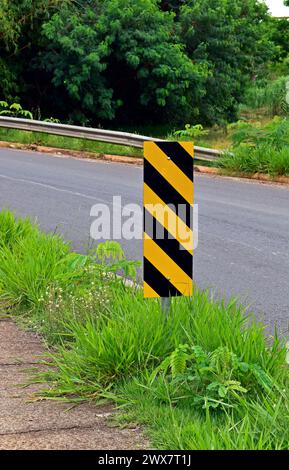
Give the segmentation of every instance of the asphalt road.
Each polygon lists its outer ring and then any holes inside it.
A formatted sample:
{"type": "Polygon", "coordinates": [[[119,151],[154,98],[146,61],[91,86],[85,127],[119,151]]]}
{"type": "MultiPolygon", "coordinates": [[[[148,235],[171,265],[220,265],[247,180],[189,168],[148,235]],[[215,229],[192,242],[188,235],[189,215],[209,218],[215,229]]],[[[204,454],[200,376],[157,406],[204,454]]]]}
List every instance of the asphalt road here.
{"type": "MultiPolygon", "coordinates": [[[[195,283],[202,288],[210,288],[213,293],[226,298],[235,295],[269,325],[271,332],[276,322],[283,334],[287,335],[289,322],[289,188],[284,186],[257,183],[210,176],[196,175],[195,182],[196,201],[199,205],[199,244],[195,256],[195,283]]],[[[142,204],[142,168],[130,165],[87,161],[12,150],[0,149],[0,207],[10,208],[19,215],[28,215],[36,218],[43,229],[47,231],[58,231],[71,241],[75,250],[85,251],[91,244],[89,233],[93,218],[89,216],[92,205],[100,202],[111,206],[113,195],[121,196],[123,204],[133,203],[142,204]]],[[[129,258],[142,260],[142,241],[124,241],[123,246],[129,258]]]]}

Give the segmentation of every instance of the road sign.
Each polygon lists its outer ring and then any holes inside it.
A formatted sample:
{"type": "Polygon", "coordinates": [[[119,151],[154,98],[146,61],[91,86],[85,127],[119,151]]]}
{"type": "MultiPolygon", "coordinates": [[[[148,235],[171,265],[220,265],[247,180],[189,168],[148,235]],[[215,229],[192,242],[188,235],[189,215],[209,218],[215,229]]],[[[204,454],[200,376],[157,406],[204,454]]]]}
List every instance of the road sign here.
{"type": "Polygon", "coordinates": [[[193,291],[193,223],[192,218],[194,191],[193,166],[194,147],[192,142],[158,142],[144,142],[144,291],[144,298],[151,298],[181,296],[191,296],[193,291]]]}

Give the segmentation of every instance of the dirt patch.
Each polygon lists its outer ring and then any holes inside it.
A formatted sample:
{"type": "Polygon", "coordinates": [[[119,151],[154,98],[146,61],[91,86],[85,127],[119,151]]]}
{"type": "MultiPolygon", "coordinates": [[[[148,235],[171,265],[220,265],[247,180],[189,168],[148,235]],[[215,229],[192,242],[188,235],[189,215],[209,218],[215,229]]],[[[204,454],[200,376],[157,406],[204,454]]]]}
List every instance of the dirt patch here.
{"type": "Polygon", "coordinates": [[[143,449],[148,448],[148,444],[142,435],[139,428],[121,429],[117,427],[112,427],[111,419],[115,411],[112,406],[96,406],[87,403],[74,407],[69,403],[41,400],[35,397],[35,392],[40,391],[44,385],[34,384],[23,387],[30,381],[32,370],[37,371],[39,358],[45,354],[45,350],[41,340],[37,335],[20,330],[12,320],[0,320],[0,450],[33,449],[49,450],[100,449],[108,450],[143,449]]]}

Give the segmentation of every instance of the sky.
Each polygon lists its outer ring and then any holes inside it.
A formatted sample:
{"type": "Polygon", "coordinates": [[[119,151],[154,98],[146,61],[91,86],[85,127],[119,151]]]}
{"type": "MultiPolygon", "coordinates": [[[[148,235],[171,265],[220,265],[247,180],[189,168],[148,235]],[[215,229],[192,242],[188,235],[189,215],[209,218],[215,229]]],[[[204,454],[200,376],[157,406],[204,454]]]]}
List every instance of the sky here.
{"type": "Polygon", "coordinates": [[[266,0],[266,2],[270,9],[271,13],[275,16],[281,16],[286,15],[284,16],[289,16],[289,7],[285,7],[283,1],[284,0],[266,0]]]}

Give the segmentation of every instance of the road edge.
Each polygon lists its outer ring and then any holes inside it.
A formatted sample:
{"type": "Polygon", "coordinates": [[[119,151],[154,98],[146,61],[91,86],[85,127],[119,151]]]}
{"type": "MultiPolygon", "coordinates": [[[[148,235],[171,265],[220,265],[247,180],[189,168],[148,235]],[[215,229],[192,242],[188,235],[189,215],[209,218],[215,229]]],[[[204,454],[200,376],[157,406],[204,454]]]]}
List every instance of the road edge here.
{"type": "MultiPolygon", "coordinates": [[[[97,161],[97,160],[115,163],[122,163],[135,165],[139,166],[143,166],[143,159],[138,157],[105,154],[82,151],[77,151],[52,147],[39,146],[35,144],[23,144],[0,141],[0,148],[6,148],[14,150],[31,151],[48,154],[60,157],[69,157],[84,160],[97,161]]],[[[271,183],[284,184],[289,185],[289,177],[283,176],[269,177],[271,176],[261,173],[250,174],[234,173],[227,173],[223,170],[216,167],[208,167],[201,165],[195,165],[195,171],[199,173],[224,177],[243,179],[271,183]]]]}

